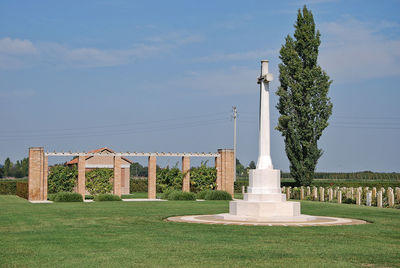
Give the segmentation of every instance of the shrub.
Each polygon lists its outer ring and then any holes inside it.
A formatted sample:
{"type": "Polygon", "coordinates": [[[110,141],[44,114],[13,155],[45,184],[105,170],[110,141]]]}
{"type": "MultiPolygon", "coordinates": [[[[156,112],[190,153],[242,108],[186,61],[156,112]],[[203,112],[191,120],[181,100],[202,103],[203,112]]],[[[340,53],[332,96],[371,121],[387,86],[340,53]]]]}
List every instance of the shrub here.
{"type": "Polygon", "coordinates": [[[16,185],[16,195],[23,198],[28,199],[28,182],[17,182],[16,185]]]}
{"type": "Polygon", "coordinates": [[[195,194],[191,192],[173,191],[168,195],[168,200],[196,200],[196,196],[195,194]]]}
{"type": "Polygon", "coordinates": [[[199,199],[205,199],[205,197],[207,193],[213,191],[211,190],[206,190],[198,192],[196,196],[198,200],[199,199]]]}
{"type": "Polygon", "coordinates": [[[166,189],[161,196],[161,199],[165,199],[167,200],[170,194],[176,190],[168,189],[166,189]]]}
{"type": "Polygon", "coordinates": [[[134,178],[132,179],[130,179],[130,193],[139,192],[147,192],[148,188],[148,183],[147,178],[142,179],[134,178]]]}
{"type": "Polygon", "coordinates": [[[60,192],[55,195],[54,200],[56,202],[83,202],[83,198],[81,194],[77,193],[65,192],[60,192]]]}
{"type": "Polygon", "coordinates": [[[55,201],[54,200],[57,194],[48,194],[48,195],[47,199],[51,201],[55,201]]]}
{"type": "Polygon", "coordinates": [[[237,193],[242,193],[242,186],[248,187],[249,185],[249,181],[247,180],[242,180],[238,181],[238,179],[235,183],[234,181],[234,192],[237,193]]]}
{"type": "Polygon", "coordinates": [[[214,190],[215,191],[210,191],[205,195],[205,199],[208,200],[232,200],[232,196],[227,192],[226,191],[214,190]]]}
{"type": "Polygon", "coordinates": [[[15,195],[16,193],[16,185],[17,181],[13,180],[8,180],[6,181],[0,181],[0,194],[3,195],[15,195]]]}
{"type": "Polygon", "coordinates": [[[192,167],[190,171],[190,188],[192,192],[197,192],[207,190],[212,190],[216,188],[216,168],[214,167],[207,167],[207,160],[206,162],[202,162],[200,166],[198,167],[192,167]]]}
{"type": "Polygon", "coordinates": [[[100,194],[95,196],[94,197],[94,201],[122,201],[122,200],[118,195],[108,194],[100,194]]]}
{"type": "Polygon", "coordinates": [[[342,203],[349,204],[356,204],[356,200],[354,200],[350,198],[344,198],[342,201],[342,203]]]}
{"type": "Polygon", "coordinates": [[[90,171],[86,173],[86,188],[91,195],[103,194],[110,193],[113,189],[113,182],[112,184],[111,179],[113,176],[113,169],[103,168],[98,168],[90,171]]]}
{"type": "Polygon", "coordinates": [[[78,174],[76,166],[70,167],[61,165],[58,165],[51,167],[50,172],[48,178],[48,193],[68,192],[72,192],[77,180],[77,174],[78,174]]]}
{"type": "Polygon", "coordinates": [[[85,195],[85,199],[88,200],[93,200],[94,198],[94,196],[92,195],[85,195]]]}
{"type": "Polygon", "coordinates": [[[182,189],[182,185],[183,175],[180,169],[179,169],[177,165],[172,168],[167,167],[158,171],[157,172],[157,181],[156,179],[157,186],[157,190],[163,192],[169,189],[177,190],[182,189]]]}

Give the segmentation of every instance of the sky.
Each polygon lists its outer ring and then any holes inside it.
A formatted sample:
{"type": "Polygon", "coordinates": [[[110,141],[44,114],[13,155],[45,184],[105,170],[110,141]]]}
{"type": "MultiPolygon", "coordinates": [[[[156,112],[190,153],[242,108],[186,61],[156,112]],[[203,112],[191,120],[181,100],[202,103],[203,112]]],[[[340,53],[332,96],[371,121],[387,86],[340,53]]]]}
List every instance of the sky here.
{"type": "MultiPolygon", "coordinates": [[[[258,151],[258,129],[259,87],[256,82],[260,71],[260,61],[268,58],[275,79],[271,84],[271,151],[274,168],[289,171],[289,165],[280,133],[274,129],[279,115],[275,106],[277,101],[279,50],[288,34],[293,35],[297,11],[305,4],[313,13],[316,24],[321,33],[319,63],[332,79],[329,95],[333,104],[333,113],[319,143],[324,152],[317,165],[317,171],[346,172],[369,170],[383,172],[400,172],[400,87],[400,1],[332,0],[290,1],[138,1],[119,0],[107,1],[10,1],[0,1],[0,164],[9,156],[13,162],[28,156],[28,147],[41,146],[50,151],[85,151],[108,146],[116,151],[161,152],[215,152],[220,148],[233,148],[232,106],[237,106],[237,157],[246,167],[251,160],[257,161],[258,151]]],[[[174,165],[179,159],[159,159],[162,165],[174,165]]],[[[131,159],[145,163],[145,159],[131,159]]],[[[54,162],[68,159],[50,159],[54,162]]]]}

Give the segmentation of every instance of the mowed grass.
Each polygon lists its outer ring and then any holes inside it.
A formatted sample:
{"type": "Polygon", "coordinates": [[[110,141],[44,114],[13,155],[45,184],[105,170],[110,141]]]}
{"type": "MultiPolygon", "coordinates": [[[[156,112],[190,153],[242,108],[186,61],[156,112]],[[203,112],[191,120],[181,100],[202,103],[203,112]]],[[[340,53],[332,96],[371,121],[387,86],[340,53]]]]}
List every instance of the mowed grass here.
{"type": "Polygon", "coordinates": [[[223,213],[228,211],[228,201],[114,202],[32,204],[15,196],[0,196],[0,266],[5,267],[270,267],[394,267],[400,265],[400,210],[339,204],[312,202],[302,202],[302,213],[307,214],[359,218],[373,223],[364,225],[321,227],[275,227],[211,225],[165,222],[166,217],[178,215],[223,213]]]}

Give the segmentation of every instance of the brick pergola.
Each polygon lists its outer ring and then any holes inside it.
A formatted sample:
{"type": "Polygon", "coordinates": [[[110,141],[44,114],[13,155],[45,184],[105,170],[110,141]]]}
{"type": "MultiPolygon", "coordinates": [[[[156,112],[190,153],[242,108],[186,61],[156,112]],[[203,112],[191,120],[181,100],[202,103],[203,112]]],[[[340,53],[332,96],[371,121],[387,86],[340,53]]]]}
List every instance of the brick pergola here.
{"type": "Polygon", "coordinates": [[[31,201],[40,201],[47,200],[48,156],[78,156],[78,173],[77,192],[85,196],[85,185],[86,181],[85,177],[86,157],[91,156],[113,156],[114,162],[113,194],[121,196],[121,169],[122,157],[148,157],[148,199],[156,199],[156,169],[157,157],[182,157],[182,172],[184,175],[182,186],[182,191],[190,192],[190,157],[213,157],[215,160],[215,165],[217,172],[217,180],[216,178],[217,190],[225,190],[233,196],[234,190],[234,153],[232,149],[220,149],[215,153],[171,153],[162,152],[148,153],[142,152],[96,153],[74,152],[45,152],[43,147],[31,147],[29,150],[29,188],[28,199],[31,201]]]}

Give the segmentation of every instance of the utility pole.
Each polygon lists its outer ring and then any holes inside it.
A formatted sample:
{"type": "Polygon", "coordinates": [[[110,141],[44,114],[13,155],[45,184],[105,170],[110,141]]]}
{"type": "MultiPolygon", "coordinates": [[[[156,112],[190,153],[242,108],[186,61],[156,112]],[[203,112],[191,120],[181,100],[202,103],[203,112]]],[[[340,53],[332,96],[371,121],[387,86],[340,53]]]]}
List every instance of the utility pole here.
{"type": "Polygon", "coordinates": [[[237,111],[237,107],[235,106],[231,107],[233,108],[233,112],[234,126],[234,181],[236,181],[236,143],[237,145],[236,138],[236,127],[237,111]]]}

